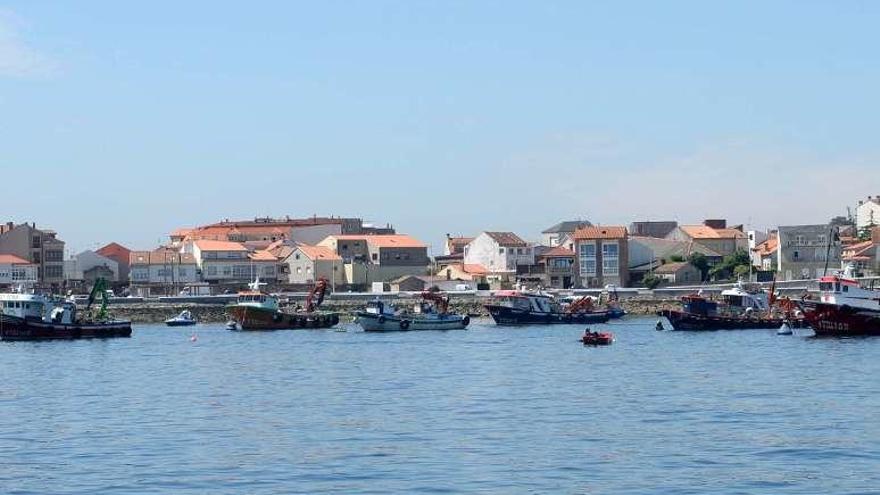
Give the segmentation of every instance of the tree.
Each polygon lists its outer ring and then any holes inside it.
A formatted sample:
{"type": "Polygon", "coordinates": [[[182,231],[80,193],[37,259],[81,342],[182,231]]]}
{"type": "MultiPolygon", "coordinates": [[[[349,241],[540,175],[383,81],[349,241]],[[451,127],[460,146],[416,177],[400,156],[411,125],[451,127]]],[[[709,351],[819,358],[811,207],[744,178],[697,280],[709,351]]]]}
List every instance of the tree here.
{"type": "Polygon", "coordinates": [[[645,286],[647,288],[652,290],[656,288],[661,284],[663,279],[652,273],[648,273],[643,277],[642,282],[645,286]]]}
{"type": "Polygon", "coordinates": [[[670,255],[669,259],[671,263],[672,262],[684,262],[685,260],[686,259],[682,256],[680,255],[670,255]]]}
{"type": "Polygon", "coordinates": [[[710,275],[715,279],[728,279],[738,274],[748,273],[751,261],[748,253],[744,250],[737,250],[737,251],[723,258],[722,262],[717,265],[710,270],[710,275]]]}
{"type": "Polygon", "coordinates": [[[687,259],[688,262],[695,267],[701,272],[701,280],[706,280],[709,271],[709,267],[708,260],[704,254],[696,252],[690,255],[687,259]]]}

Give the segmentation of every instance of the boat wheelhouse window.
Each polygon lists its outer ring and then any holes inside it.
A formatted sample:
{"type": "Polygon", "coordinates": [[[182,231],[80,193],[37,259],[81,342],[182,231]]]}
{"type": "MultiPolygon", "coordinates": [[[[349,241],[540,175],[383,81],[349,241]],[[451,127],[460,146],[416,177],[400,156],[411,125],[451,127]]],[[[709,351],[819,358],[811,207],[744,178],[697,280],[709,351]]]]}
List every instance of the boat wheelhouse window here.
{"type": "Polygon", "coordinates": [[[823,282],[819,284],[820,288],[820,291],[832,291],[833,289],[833,284],[829,282],[823,282]]]}
{"type": "Polygon", "coordinates": [[[843,288],[843,292],[848,292],[848,286],[845,286],[844,284],[843,288]]]}
{"type": "Polygon", "coordinates": [[[836,292],[840,292],[841,290],[841,284],[838,282],[836,282],[835,285],[835,290],[836,292]]]}

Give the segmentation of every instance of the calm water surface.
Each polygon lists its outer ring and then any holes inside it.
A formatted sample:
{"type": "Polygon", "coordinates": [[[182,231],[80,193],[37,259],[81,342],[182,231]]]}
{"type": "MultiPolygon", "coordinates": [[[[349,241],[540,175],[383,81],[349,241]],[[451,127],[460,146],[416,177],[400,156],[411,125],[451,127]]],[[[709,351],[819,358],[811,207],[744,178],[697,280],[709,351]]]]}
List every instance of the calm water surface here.
{"type": "Polygon", "coordinates": [[[880,339],[821,340],[776,336],[773,331],[686,333],[653,331],[654,320],[636,319],[608,325],[619,339],[612,347],[584,348],[576,340],[582,329],[576,326],[500,328],[483,321],[468,331],[377,334],[325,331],[235,333],[218,326],[196,326],[197,342],[189,342],[191,330],[136,326],[133,338],[99,341],[0,344],[0,493],[394,493],[745,493],[880,493],[880,339]]]}

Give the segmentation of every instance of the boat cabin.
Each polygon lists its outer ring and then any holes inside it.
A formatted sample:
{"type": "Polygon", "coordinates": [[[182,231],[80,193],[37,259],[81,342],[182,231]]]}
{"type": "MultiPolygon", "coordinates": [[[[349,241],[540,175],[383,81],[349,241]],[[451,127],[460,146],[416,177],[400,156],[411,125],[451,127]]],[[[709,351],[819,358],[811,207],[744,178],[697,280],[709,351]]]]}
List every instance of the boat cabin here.
{"type": "Polygon", "coordinates": [[[237,305],[242,306],[273,310],[278,310],[278,299],[274,296],[258,291],[245,291],[238,294],[237,305]]]}
{"type": "Polygon", "coordinates": [[[5,293],[0,295],[0,308],[5,316],[6,315],[26,319],[35,319],[42,320],[47,313],[53,309],[54,305],[48,297],[42,295],[17,293],[5,293]]]}
{"type": "Polygon", "coordinates": [[[742,283],[738,283],[735,287],[722,291],[721,295],[723,303],[730,309],[744,311],[769,311],[769,299],[767,293],[747,291],[744,287],[742,283]]]}
{"type": "Polygon", "coordinates": [[[824,303],[838,305],[845,305],[857,308],[875,310],[880,310],[880,291],[865,289],[860,286],[859,282],[851,278],[853,271],[851,267],[847,267],[844,276],[827,276],[819,279],[820,301],[824,303]]]}
{"type": "Polygon", "coordinates": [[[556,300],[551,296],[547,294],[505,290],[505,291],[496,291],[488,304],[492,305],[533,312],[538,313],[556,313],[560,312],[560,307],[556,300]]]}

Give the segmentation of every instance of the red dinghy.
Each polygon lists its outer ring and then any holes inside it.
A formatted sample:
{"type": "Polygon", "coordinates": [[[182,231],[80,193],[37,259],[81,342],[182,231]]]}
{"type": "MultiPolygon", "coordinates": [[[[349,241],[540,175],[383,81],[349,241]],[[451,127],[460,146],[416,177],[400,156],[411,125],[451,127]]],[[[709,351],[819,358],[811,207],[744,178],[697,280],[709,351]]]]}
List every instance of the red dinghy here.
{"type": "Polygon", "coordinates": [[[589,330],[585,330],[584,334],[582,335],[581,340],[584,345],[592,345],[596,346],[601,345],[610,345],[614,340],[614,335],[610,332],[590,332],[589,330]]]}

